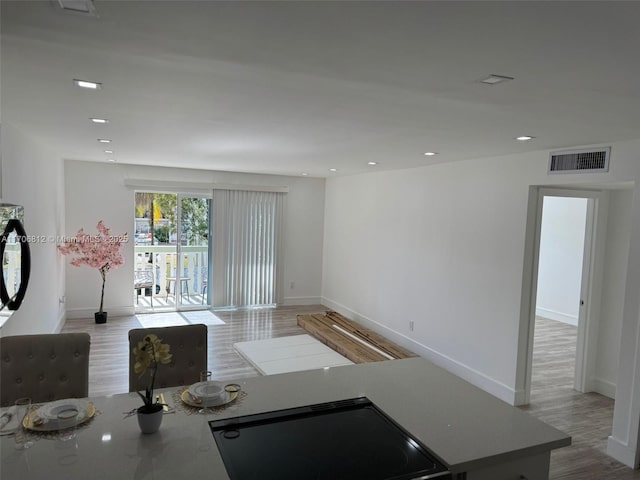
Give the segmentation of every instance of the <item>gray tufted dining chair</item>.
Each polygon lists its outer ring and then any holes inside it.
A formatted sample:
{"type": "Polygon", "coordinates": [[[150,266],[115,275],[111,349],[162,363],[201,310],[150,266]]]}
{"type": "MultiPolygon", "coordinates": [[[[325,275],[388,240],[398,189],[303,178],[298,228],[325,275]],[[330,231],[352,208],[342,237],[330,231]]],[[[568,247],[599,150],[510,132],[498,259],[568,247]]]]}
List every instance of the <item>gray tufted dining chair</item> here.
{"type": "Polygon", "coordinates": [[[43,402],[67,398],[84,398],[88,396],[88,379],[90,344],[90,336],[86,333],[59,333],[55,334],[44,334],[9,336],[0,338],[0,407],[12,405],[17,398],[30,397],[34,403],[43,402]]]}
{"type": "Polygon", "coordinates": [[[164,343],[170,345],[170,351],[173,360],[169,364],[160,366],[157,371],[155,388],[162,388],[176,386],[189,385],[199,381],[201,371],[207,370],[207,326],[203,324],[194,324],[177,326],[133,329],[129,331],[129,392],[144,390],[149,380],[146,375],[141,378],[134,370],[135,358],[132,351],[147,334],[155,334],[164,343]]]}

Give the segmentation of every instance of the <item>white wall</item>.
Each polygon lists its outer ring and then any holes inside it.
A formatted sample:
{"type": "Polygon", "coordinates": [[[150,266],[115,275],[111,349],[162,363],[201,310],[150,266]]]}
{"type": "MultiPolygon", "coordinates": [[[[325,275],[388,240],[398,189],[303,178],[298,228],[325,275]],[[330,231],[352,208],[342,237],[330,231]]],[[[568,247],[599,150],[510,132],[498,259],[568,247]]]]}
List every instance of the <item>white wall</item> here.
{"type": "MultiPolygon", "coordinates": [[[[288,186],[287,203],[287,216],[285,220],[285,304],[319,303],[321,290],[324,187],[324,179],[304,178],[164,168],[76,161],[65,161],[66,194],[66,234],[73,234],[82,227],[93,232],[99,219],[104,220],[114,234],[132,233],[134,225],[134,189],[125,186],[125,180],[142,180],[164,182],[222,183],[244,185],[288,186]],[[291,281],[296,287],[290,289],[291,281]]],[[[98,272],[85,267],[68,266],[66,278],[67,292],[67,313],[69,317],[91,317],[98,307],[100,279],[98,272]]],[[[112,315],[132,314],[133,310],[133,241],[123,247],[126,265],[109,273],[105,290],[105,309],[112,315]]]]}
{"type": "MultiPolygon", "coordinates": [[[[90,233],[95,233],[98,221],[102,219],[114,235],[129,233],[130,241],[123,246],[122,252],[125,259],[125,265],[109,272],[106,279],[104,299],[104,309],[111,316],[133,313],[132,294],[134,245],[132,239],[134,220],[134,192],[124,187],[121,167],[116,165],[93,164],[86,162],[64,161],[66,221],[64,233],[69,236],[73,235],[81,228],[90,233]]],[[[63,257],[66,264],[66,282],[67,314],[69,318],[88,317],[92,318],[94,312],[98,311],[100,298],[101,276],[97,270],[84,266],[77,267],[70,265],[70,258],[63,257]]]]}
{"type": "Polygon", "coordinates": [[[312,180],[291,178],[282,179],[290,188],[287,200],[287,218],[285,226],[284,290],[284,305],[318,304],[321,300],[322,276],[322,264],[324,213],[325,181],[321,179],[312,180]],[[293,289],[290,282],[294,284],[293,289]]]}
{"type": "Polygon", "coordinates": [[[586,222],[587,198],[544,197],[540,244],[536,308],[536,315],[577,326],[578,322],[586,222]]]}
{"type": "MultiPolygon", "coordinates": [[[[607,453],[629,466],[638,468],[640,457],[639,441],[640,431],[640,330],[639,326],[640,322],[640,197],[637,186],[633,191],[632,197],[629,245],[629,252],[624,289],[624,296],[623,319],[620,337],[620,350],[619,365],[617,373],[616,395],[612,432],[608,440],[607,453]]],[[[640,164],[640,152],[636,150],[635,164],[640,164]]]]}
{"type": "Polygon", "coordinates": [[[62,161],[49,149],[14,126],[3,121],[2,130],[2,161],[3,201],[23,205],[25,210],[24,226],[28,235],[35,236],[44,240],[30,243],[32,266],[29,284],[23,304],[2,327],[1,336],[35,333],[52,333],[60,330],[64,320],[64,307],[57,301],[64,293],[64,262],[60,259],[55,247],[55,238],[62,233],[64,218],[62,161]]]}
{"type": "Polygon", "coordinates": [[[602,301],[602,313],[599,319],[599,324],[595,370],[595,377],[591,381],[593,390],[611,398],[615,397],[619,361],[625,288],[627,273],[627,265],[629,258],[631,205],[633,193],[632,189],[610,191],[609,196],[609,204],[607,220],[607,237],[604,261],[602,301]]]}
{"type": "Polygon", "coordinates": [[[520,314],[524,248],[529,186],[628,181],[640,178],[640,167],[635,162],[634,152],[640,151],[639,141],[613,150],[611,173],[604,174],[547,176],[548,151],[438,165],[402,171],[375,173],[327,180],[323,288],[324,303],[354,318],[365,321],[408,347],[512,404],[517,396],[516,385],[517,344],[520,333],[520,314]],[[409,321],[415,321],[415,331],[409,331],[409,321]]]}
{"type": "Polygon", "coordinates": [[[327,183],[323,288],[325,303],[354,318],[376,323],[383,332],[415,351],[506,400],[513,400],[525,228],[528,197],[528,178],[541,178],[546,168],[532,154],[528,155],[438,165],[422,168],[331,179],[327,183]],[[409,321],[415,321],[414,332],[409,329],[409,321]]]}

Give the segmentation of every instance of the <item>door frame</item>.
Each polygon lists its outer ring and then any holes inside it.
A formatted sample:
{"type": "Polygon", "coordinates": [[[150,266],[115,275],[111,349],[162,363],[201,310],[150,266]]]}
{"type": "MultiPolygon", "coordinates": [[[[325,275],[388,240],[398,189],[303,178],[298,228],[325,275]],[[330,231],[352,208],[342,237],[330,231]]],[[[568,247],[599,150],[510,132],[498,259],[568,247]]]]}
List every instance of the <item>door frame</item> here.
{"type": "Polygon", "coordinates": [[[514,403],[518,405],[525,405],[530,402],[535,322],[539,256],[543,202],[545,196],[584,198],[588,199],[582,274],[581,294],[581,305],[579,311],[574,389],[581,392],[591,391],[593,387],[602,284],[602,277],[608,203],[608,191],[534,186],[530,187],[525,246],[525,261],[523,273],[522,299],[516,375],[516,389],[514,403]]]}
{"type": "MultiPolygon", "coordinates": [[[[181,268],[183,251],[181,240],[182,220],[182,198],[203,198],[209,202],[207,223],[209,227],[209,232],[207,246],[207,264],[208,286],[211,287],[212,263],[212,243],[211,220],[213,200],[211,192],[207,190],[201,192],[178,188],[168,188],[164,185],[157,188],[146,185],[142,188],[136,188],[133,194],[142,193],[176,195],[176,243],[175,248],[171,253],[176,255],[176,278],[174,286],[175,304],[172,306],[168,304],[152,306],[148,308],[142,308],[135,304],[135,298],[133,307],[135,313],[149,313],[173,311],[177,312],[186,311],[211,310],[209,287],[207,291],[206,301],[198,305],[182,305],[182,280],[183,272],[181,268]]],[[[161,276],[161,281],[156,284],[156,277],[154,273],[154,287],[167,288],[166,279],[164,285],[160,285],[164,276],[161,276]]],[[[153,245],[149,248],[157,247],[153,245]]]]}
{"type": "Polygon", "coordinates": [[[209,289],[211,285],[212,265],[212,238],[211,219],[213,203],[212,195],[208,194],[183,192],[178,192],[176,202],[176,253],[177,257],[175,293],[176,297],[175,308],[176,312],[187,311],[207,310],[211,308],[209,289]],[[182,304],[182,280],[183,275],[182,262],[183,257],[182,234],[182,200],[185,198],[200,198],[208,200],[208,208],[207,221],[209,228],[209,232],[207,244],[207,302],[200,305],[186,305],[182,304]]]}

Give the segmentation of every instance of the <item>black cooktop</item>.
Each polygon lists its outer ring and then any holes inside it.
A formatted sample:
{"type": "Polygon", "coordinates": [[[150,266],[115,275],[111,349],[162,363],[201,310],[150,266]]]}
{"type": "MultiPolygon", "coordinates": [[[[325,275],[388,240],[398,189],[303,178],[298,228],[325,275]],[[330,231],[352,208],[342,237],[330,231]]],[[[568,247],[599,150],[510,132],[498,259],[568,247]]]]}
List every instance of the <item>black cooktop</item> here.
{"type": "Polygon", "coordinates": [[[403,429],[365,397],[208,422],[230,478],[236,480],[386,480],[436,479],[442,480],[451,478],[445,466],[432,455],[403,429]]]}

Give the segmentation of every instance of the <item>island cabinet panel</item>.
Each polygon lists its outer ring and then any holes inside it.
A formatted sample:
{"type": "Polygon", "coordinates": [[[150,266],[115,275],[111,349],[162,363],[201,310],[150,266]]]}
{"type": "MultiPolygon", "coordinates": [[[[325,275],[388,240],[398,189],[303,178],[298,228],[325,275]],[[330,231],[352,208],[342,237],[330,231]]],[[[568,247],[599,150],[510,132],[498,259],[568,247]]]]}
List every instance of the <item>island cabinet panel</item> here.
{"type": "Polygon", "coordinates": [[[550,451],[570,445],[572,437],[501,401],[423,358],[416,357],[238,379],[233,382],[241,386],[242,396],[211,415],[191,414],[181,397],[184,387],[160,389],[174,411],[164,416],[160,430],[155,434],[141,435],[135,416],[127,416],[141,404],[136,392],[90,398],[98,413],[75,431],[75,440],[63,443],[51,432],[27,432],[38,439],[27,450],[16,450],[14,436],[0,435],[0,478],[10,480],[109,480],[150,479],[158,480],[201,479],[230,480],[225,463],[207,422],[211,420],[235,422],[242,418],[328,403],[335,404],[364,397],[441,461],[451,472],[451,480],[548,480],[550,451]]]}
{"type": "Polygon", "coordinates": [[[546,452],[540,454],[503,462],[492,466],[471,470],[457,477],[454,475],[457,480],[549,480],[549,474],[550,452],[546,452]]]}

